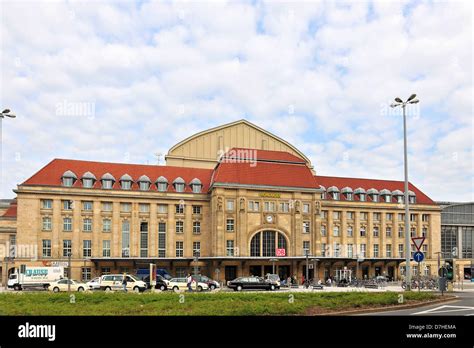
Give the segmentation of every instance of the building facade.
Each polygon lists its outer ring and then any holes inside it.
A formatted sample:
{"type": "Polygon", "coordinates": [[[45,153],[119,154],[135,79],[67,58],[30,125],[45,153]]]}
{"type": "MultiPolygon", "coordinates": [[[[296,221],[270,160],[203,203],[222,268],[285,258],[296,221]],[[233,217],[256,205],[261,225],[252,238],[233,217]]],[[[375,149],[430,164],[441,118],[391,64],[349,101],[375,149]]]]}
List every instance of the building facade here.
{"type": "MultiPolygon", "coordinates": [[[[274,272],[282,277],[295,276],[299,279],[308,271],[310,278],[349,275],[360,278],[381,275],[399,278],[405,255],[404,232],[403,181],[394,181],[318,176],[308,158],[292,145],[243,119],[193,135],[171,148],[166,158],[167,165],[141,165],[55,159],[16,188],[16,253],[14,263],[8,270],[21,264],[40,265],[65,264],[71,253],[72,277],[85,280],[102,274],[118,272],[134,272],[153,263],[175,275],[182,275],[196,267],[204,274],[222,281],[249,274],[258,275],[274,272]]],[[[410,232],[412,236],[426,236],[424,250],[426,259],[415,272],[435,273],[436,253],[440,251],[440,207],[410,182],[410,232]]]]}

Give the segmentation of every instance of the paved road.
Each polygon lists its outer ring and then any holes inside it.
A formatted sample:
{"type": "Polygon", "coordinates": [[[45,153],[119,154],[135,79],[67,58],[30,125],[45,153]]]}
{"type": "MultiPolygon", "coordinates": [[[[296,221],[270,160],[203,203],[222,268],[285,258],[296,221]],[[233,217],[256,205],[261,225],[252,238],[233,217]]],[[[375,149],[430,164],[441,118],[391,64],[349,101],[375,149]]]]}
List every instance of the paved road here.
{"type": "Polygon", "coordinates": [[[466,291],[464,292],[453,292],[454,295],[459,296],[456,300],[448,302],[408,309],[391,311],[370,313],[360,315],[395,316],[404,316],[408,315],[425,316],[474,316],[474,291],[466,291]]]}

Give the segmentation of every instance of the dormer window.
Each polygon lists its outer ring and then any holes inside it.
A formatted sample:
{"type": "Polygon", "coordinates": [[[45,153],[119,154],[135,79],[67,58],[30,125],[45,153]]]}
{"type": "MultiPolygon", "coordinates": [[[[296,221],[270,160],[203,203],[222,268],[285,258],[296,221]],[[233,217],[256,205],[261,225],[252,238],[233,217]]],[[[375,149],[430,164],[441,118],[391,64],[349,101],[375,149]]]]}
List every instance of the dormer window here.
{"type": "Polygon", "coordinates": [[[404,203],[404,201],[403,192],[399,190],[394,190],[392,193],[392,194],[395,198],[398,204],[399,203],[401,204],[404,203]]]}
{"type": "Polygon", "coordinates": [[[412,204],[416,204],[416,194],[412,191],[408,191],[409,199],[409,203],[412,204]]]}
{"type": "Polygon", "coordinates": [[[196,178],[194,178],[190,183],[190,185],[192,189],[193,193],[201,193],[202,188],[202,184],[200,180],[196,178]]]}
{"type": "Polygon", "coordinates": [[[173,185],[175,189],[176,192],[184,192],[185,188],[185,181],[180,176],[173,181],[173,185]]]}
{"type": "Polygon", "coordinates": [[[88,171],[89,172],[84,173],[84,174],[81,179],[82,183],[82,186],[85,188],[91,188],[94,186],[96,179],[95,175],[88,171]]]}
{"type": "Polygon", "coordinates": [[[105,189],[112,189],[115,179],[110,173],[105,173],[101,178],[102,188],[105,189]]]}
{"type": "Polygon", "coordinates": [[[164,176],[160,176],[156,181],[156,185],[159,192],[166,192],[168,189],[168,181],[164,176]]]}
{"type": "Polygon", "coordinates": [[[326,199],[326,188],[324,186],[320,185],[320,189],[322,190],[321,195],[321,199],[326,199]]]}
{"type": "Polygon", "coordinates": [[[359,201],[366,201],[366,193],[365,189],[358,187],[354,192],[354,193],[359,199],[359,201]]]}
{"type": "Polygon", "coordinates": [[[391,203],[392,201],[391,191],[387,190],[388,189],[384,189],[380,191],[380,196],[381,194],[382,200],[386,203],[391,203]]]}
{"type": "Polygon", "coordinates": [[[330,186],[327,191],[331,196],[332,199],[335,200],[339,200],[339,189],[335,186],[330,186]]]}
{"type": "Polygon", "coordinates": [[[147,191],[149,190],[151,185],[151,181],[148,176],[144,175],[143,175],[138,179],[139,189],[142,191],[147,191]]]}
{"type": "Polygon", "coordinates": [[[378,202],[379,200],[379,191],[376,189],[372,188],[367,191],[367,192],[370,198],[373,202],[378,202]]]}
{"type": "Polygon", "coordinates": [[[132,186],[133,180],[131,176],[127,174],[124,174],[120,179],[120,181],[121,189],[126,190],[130,190],[132,186]]]}
{"type": "Polygon", "coordinates": [[[353,200],[353,192],[352,188],[348,187],[344,187],[341,191],[343,195],[344,195],[346,200],[351,201],[353,200]]]}
{"type": "Polygon", "coordinates": [[[62,176],[62,185],[66,187],[72,187],[77,179],[77,176],[72,171],[68,170],[62,176]]]}

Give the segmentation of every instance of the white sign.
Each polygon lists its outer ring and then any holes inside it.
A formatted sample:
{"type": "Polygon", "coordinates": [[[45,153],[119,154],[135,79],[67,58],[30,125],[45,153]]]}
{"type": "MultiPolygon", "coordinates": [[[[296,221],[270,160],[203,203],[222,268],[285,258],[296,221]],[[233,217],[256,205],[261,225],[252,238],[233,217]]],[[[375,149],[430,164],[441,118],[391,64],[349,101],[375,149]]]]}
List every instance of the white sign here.
{"type": "Polygon", "coordinates": [[[414,237],[412,238],[411,238],[417,250],[419,251],[424,242],[425,238],[426,237],[414,237]]]}

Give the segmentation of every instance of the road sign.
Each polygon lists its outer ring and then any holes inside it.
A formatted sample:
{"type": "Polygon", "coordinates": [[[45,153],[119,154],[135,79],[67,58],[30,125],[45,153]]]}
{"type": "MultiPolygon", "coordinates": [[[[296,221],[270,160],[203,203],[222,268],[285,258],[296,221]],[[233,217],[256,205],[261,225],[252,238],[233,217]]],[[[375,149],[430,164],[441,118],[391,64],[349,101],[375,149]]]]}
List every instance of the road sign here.
{"type": "Polygon", "coordinates": [[[412,237],[411,239],[415,246],[418,251],[419,251],[424,242],[425,238],[426,237],[412,237]]]}
{"type": "Polygon", "coordinates": [[[413,257],[414,261],[418,262],[418,263],[422,261],[423,261],[424,257],[424,254],[422,252],[418,251],[414,253],[413,257]]]}

